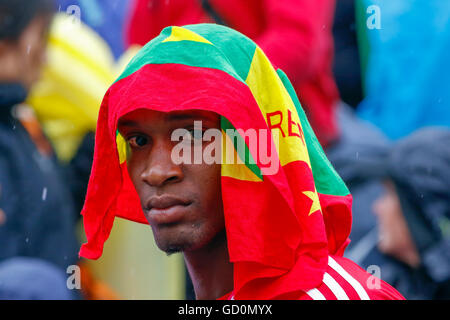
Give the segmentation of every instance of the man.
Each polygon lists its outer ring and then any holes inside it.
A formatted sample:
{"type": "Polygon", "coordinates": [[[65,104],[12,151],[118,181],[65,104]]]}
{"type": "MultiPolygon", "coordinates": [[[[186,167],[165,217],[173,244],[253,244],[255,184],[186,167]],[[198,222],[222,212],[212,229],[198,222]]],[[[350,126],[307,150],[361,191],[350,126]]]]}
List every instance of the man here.
{"type": "Polygon", "coordinates": [[[448,146],[450,142],[450,130],[443,127],[429,127],[420,130],[396,143],[379,164],[368,168],[373,176],[384,180],[387,186],[386,191],[374,204],[378,225],[379,240],[378,249],[382,255],[373,250],[363,263],[380,265],[391,283],[409,299],[450,299],[450,261],[449,248],[450,244],[449,229],[450,203],[450,152],[448,146]]]}
{"type": "Polygon", "coordinates": [[[401,295],[381,280],[374,278],[342,255],[348,242],[351,220],[351,195],[327,160],[310,126],[287,77],[281,70],[276,71],[263,52],[253,41],[230,28],[209,24],[167,28],[139,52],[106,94],[99,113],[94,161],[83,213],[87,242],[81,248],[80,255],[92,259],[99,258],[116,216],[151,225],[158,247],[168,253],[183,252],[198,299],[402,299],[401,295]]]}
{"type": "Polygon", "coordinates": [[[67,290],[64,277],[67,267],[77,262],[77,240],[75,234],[75,213],[68,186],[64,181],[53,153],[53,149],[43,133],[31,109],[23,104],[31,87],[39,79],[41,67],[44,61],[48,30],[53,17],[54,5],[52,0],[0,0],[0,244],[0,298],[42,298],[46,299],[58,297],[62,299],[73,297],[73,293],[67,290]],[[42,280],[47,286],[33,286],[29,279],[38,275],[42,276],[42,280]],[[53,291],[48,288],[59,288],[53,291]],[[61,287],[65,293],[61,294],[61,287]],[[28,258],[15,258],[20,256],[28,258]]]}
{"type": "Polygon", "coordinates": [[[50,261],[63,269],[77,261],[76,250],[77,244],[74,227],[75,216],[69,189],[62,179],[61,170],[57,163],[51,146],[42,131],[31,110],[23,104],[30,88],[39,78],[41,67],[44,61],[48,30],[54,10],[53,2],[49,0],[19,1],[0,0],[0,7],[0,84],[0,207],[5,215],[0,230],[1,243],[8,244],[0,247],[0,260],[18,255],[37,257],[50,261]]]}
{"type": "MultiPolygon", "coordinates": [[[[283,70],[292,82],[317,137],[325,148],[335,145],[341,137],[340,133],[341,129],[336,120],[336,112],[339,96],[332,74],[333,42],[331,30],[334,10],[336,4],[334,0],[225,0],[173,0],[169,1],[153,0],[133,0],[126,35],[127,44],[132,47],[144,45],[159,34],[162,29],[168,26],[179,26],[190,24],[213,22],[233,28],[252,39],[260,46],[274,66],[283,70]]],[[[194,296],[190,278],[186,278],[186,293],[188,300],[194,296]]],[[[359,215],[358,211],[354,214],[359,215]]]]}

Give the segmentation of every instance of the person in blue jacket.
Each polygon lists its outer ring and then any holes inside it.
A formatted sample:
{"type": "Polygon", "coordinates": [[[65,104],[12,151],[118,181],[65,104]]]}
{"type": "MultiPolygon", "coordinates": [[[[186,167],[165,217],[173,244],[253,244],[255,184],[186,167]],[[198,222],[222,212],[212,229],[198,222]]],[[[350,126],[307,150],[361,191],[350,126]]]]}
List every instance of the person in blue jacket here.
{"type": "MultiPolygon", "coordinates": [[[[0,244],[0,261],[2,268],[0,274],[0,290],[6,290],[5,286],[11,280],[5,264],[8,260],[23,257],[38,259],[65,273],[68,267],[78,262],[77,252],[79,247],[75,232],[76,215],[70,188],[61,168],[57,162],[52,148],[45,136],[31,110],[24,103],[28,92],[39,77],[41,67],[45,59],[45,50],[48,31],[55,7],[52,0],[0,0],[0,244]]],[[[26,267],[17,269],[16,277],[20,277],[19,270],[24,270],[24,276],[28,273],[30,264],[26,262],[18,264],[26,267]]],[[[42,266],[42,263],[33,263],[30,265],[42,266]]]]}
{"type": "Polygon", "coordinates": [[[364,10],[360,15],[361,22],[358,31],[360,35],[362,52],[368,52],[367,56],[363,57],[365,68],[363,77],[365,97],[358,107],[358,115],[379,127],[390,139],[395,140],[405,137],[418,129],[428,126],[443,126],[450,127],[450,61],[447,56],[450,49],[450,2],[439,0],[416,1],[404,0],[358,0],[364,10]]]}

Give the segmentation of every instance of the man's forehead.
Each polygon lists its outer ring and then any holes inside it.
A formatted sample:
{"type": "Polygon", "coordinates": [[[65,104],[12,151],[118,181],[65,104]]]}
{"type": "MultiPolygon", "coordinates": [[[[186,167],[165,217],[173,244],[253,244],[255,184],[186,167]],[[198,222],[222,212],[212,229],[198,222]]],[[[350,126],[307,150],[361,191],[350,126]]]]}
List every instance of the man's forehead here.
{"type": "Polygon", "coordinates": [[[167,112],[163,112],[147,109],[139,109],[126,114],[119,119],[119,126],[137,126],[141,123],[145,122],[162,121],[167,122],[176,121],[191,120],[216,121],[219,119],[219,115],[215,113],[210,111],[200,110],[188,110],[167,112]]]}

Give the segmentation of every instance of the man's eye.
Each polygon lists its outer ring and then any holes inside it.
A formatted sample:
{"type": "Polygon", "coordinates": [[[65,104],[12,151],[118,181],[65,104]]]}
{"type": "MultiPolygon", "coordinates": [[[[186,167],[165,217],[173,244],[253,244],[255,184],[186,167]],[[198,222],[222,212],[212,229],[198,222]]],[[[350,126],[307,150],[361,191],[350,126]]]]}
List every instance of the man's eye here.
{"type": "Polygon", "coordinates": [[[129,143],[132,148],[137,148],[145,146],[148,142],[148,138],[144,136],[132,136],[134,137],[130,137],[128,140],[129,143]]]}

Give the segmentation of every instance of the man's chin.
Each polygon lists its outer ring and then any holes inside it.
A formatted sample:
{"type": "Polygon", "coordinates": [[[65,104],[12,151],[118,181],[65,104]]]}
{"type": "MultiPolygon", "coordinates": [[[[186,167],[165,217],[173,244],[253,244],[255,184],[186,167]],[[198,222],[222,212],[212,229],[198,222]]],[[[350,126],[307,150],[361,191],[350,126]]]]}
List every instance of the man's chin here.
{"type": "Polygon", "coordinates": [[[169,255],[182,252],[191,249],[192,247],[196,247],[196,242],[198,242],[196,235],[196,230],[192,229],[189,225],[183,224],[175,224],[171,225],[157,226],[152,226],[153,234],[155,242],[159,249],[169,255]]]}
{"type": "Polygon", "coordinates": [[[164,241],[164,239],[156,239],[155,237],[157,247],[162,251],[166,253],[169,256],[176,253],[181,253],[186,250],[187,250],[191,247],[189,243],[188,242],[180,241],[164,241]]]}
{"type": "Polygon", "coordinates": [[[195,228],[191,225],[181,225],[163,226],[165,227],[157,226],[159,227],[152,226],[155,242],[159,249],[169,255],[176,253],[195,251],[207,246],[215,238],[214,233],[208,232],[199,227],[195,228]]]}
{"type": "Polygon", "coordinates": [[[180,253],[184,251],[185,250],[183,246],[169,246],[169,247],[162,249],[160,248],[161,250],[165,252],[167,256],[169,256],[176,253],[180,253]]]}
{"type": "Polygon", "coordinates": [[[197,243],[196,241],[189,242],[191,241],[177,242],[160,242],[156,241],[156,243],[159,249],[164,252],[169,256],[176,253],[181,253],[185,252],[194,251],[203,247],[205,245],[201,242],[197,243]]]}

